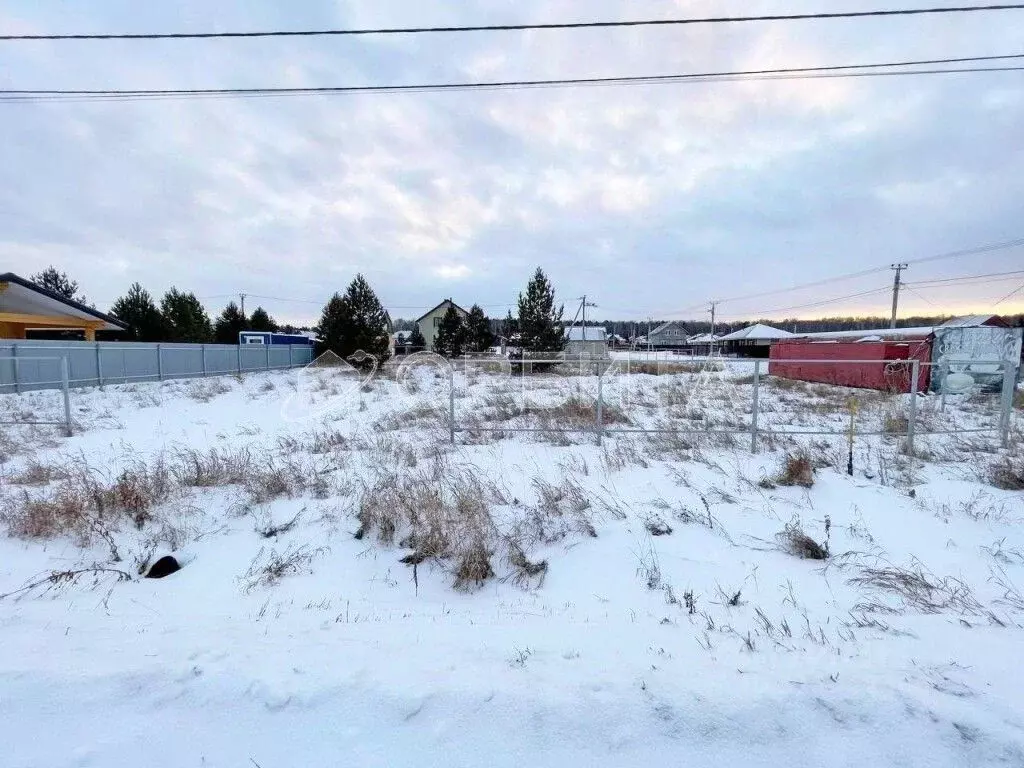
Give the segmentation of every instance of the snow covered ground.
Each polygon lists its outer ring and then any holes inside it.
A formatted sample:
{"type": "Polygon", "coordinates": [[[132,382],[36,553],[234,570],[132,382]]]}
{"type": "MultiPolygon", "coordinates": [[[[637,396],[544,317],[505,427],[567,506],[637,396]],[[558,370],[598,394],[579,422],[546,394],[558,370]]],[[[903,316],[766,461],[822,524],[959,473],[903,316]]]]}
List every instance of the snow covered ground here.
{"type": "MultiPolygon", "coordinates": [[[[918,436],[915,461],[902,450],[908,399],[769,380],[762,382],[761,425],[781,431],[844,430],[850,395],[858,395],[857,427],[886,434],[855,440],[853,477],[846,475],[846,438],[809,435],[764,436],[761,453],[749,453],[749,371],[732,369],[604,378],[605,424],[615,429],[683,425],[697,434],[565,433],[554,427],[590,428],[597,378],[542,374],[520,380],[477,369],[456,374],[457,446],[449,445],[447,376],[424,366],[365,383],[333,370],[119,386],[73,392],[76,435],[37,425],[4,426],[0,443],[0,736],[3,766],[285,766],[1024,765],[1024,595],[1024,495],[1008,482],[1024,462],[1019,410],[1008,452],[992,433],[918,436]],[[186,565],[164,580],[138,577],[157,558],[173,551],[186,565]],[[829,550],[827,559],[800,557],[812,552],[800,533],[829,550]],[[814,466],[811,486],[784,485],[804,480],[800,456],[814,466]]],[[[922,428],[991,427],[997,417],[992,396],[917,400],[922,428]]],[[[55,392],[0,396],[0,421],[30,421],[60,410],[55,392]]]]}

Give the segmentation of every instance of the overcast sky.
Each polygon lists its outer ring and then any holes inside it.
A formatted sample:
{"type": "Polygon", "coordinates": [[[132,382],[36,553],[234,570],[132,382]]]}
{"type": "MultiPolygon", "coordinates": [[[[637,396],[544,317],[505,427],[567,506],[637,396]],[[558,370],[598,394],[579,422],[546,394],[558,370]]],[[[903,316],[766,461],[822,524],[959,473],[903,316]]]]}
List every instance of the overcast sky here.
{"type": "MultiPolygon", "coordinates": [[[[538,264],[548,271],[563,301],[587,293],[604,318],[704,317],[695,305],[1024,236],[1024,71],[986,74],[486,92],[118,103],[0,103],[0,267],[27,276],[52,263],[70,273],[101,310],[136,280],[158,295],[172,285],[195,292],[216,313],[231,294],[246,291],[280,320],[314,321],[324,300],[362,271],[396,317],[414,317],[448,296],[502,316],[538,264]]],[[[643,75],[1020,53],[1024,11],[898,19],[390,37],[94,42],[0,42],[0,88],[175,88],[348,85],[643,75]]],[[[0,7],[0,29],[7,33],[153,32],[571,21],[838,10],[834,0],[727,1],[377,0],[302,3],[96,0],[86,3],[9,0],[0,7]]],[[[722,305],[720,317],[889,311],[886,292],[814,308],[778,311],[891,284],[891,273],[722,305]]],[[[904,292],[904,312],[983,309],[1024,283],[1015,279],[904,292]]],[[[912,266],[907,281],[1024,270],[1024,247],[912,266]]],[[[844,0],[842,10],[882,7],[878,1],[844,0]]],[[[898,8],[962,2],[899,0],[898,8]]],[[[1024,291],[998,309],[1023,311],[1024,291]]]]}

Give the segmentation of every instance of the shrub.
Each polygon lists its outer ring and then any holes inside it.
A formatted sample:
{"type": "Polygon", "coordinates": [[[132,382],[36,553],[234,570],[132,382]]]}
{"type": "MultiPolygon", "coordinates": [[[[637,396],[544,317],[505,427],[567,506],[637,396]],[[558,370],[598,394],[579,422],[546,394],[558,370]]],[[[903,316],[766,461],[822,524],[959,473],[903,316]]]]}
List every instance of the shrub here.
{"type": "Polygon", "coordinates": [[[788,524],[777,536],[784,550],[793,555],[805,559],[824,560],[829,557],[829,549],[827,540],[823,545],[817,542],[803,531],[798,522],[788,524]]]}
{"type": "Polygon", "coordinates": [[[1024,489],[1024,457],[1018,456],[1016,457],[1008,457],[1004,460],[991,466],[988,477],[990,483],[994,486],[1003,490],[1019,491],[1024,489]]]}
{"type": "Polygon", "coordinates": [[[813,486],[814,482],[812,461],[806,452],[801,451],[786,456],[779,474],[776,478],[776,484],[786,486],[798,486],[808,488],[813,486]]]}

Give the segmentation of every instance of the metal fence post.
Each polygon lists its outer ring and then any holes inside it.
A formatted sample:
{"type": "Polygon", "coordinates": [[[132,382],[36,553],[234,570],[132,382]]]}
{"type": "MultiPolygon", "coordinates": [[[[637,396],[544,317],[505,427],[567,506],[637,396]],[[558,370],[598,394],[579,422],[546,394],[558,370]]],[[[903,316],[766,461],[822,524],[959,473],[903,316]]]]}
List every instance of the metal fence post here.
{"type": "Polygon", "coordinates": [[[207,353],[205,344],[201,344],[202,368],[202,376],[205,377],[207,376],[207,353]]]}
{"type": "Polygon", "coordinates": [[[596,424],[597,444],[601,446],[603,435],[603,370],[599,363],[597,372],[598,378],[598,384],[596,410],[596,424]]]}
{"type": "Polygon", "coordinates": [[[265,357],[266,361],[265,364],[265,368],[268,372],[270,369],[271,360],[270,349],[270,344],[265,344],[265,357]]]}
{"type": "Polygon", "coordinates": [[[751,426],[751,452],[755,454],[758,452],[759,401],[760,363],[760,359],[756,359],[753,379],[751,426]]]}
{"type": "Polygon", "coordinates": [[[15,392],[20,393],[19,361],[17,356],[18,348],[17,344],[12,342],[12,352],[13,368],[15,392]]]}
{"type": "Polygon", "coordinates": [[[288,349],[289,355],[288,368],[290,369],[294,367],[293,356],[293,351],[294,345],[288,343],[288,349]]]}
{"type": "Polygon", "coordinates": [[[911,373],[911,380],[909,389],[910,397],[907,433],[907,452],[912,458],[914,455],[914,442],[916,426],[917,406],[917,396],[920,367],[920,361],[916,358],[912,360],[911,373]]]}
{"type": "Polygon", "coordinates": [[[940,409],[945,412],[947,397],[947,391],[946,380],[949,375],[949,363],[945,359],[941,364],[939,373],[940,377],[940,409]]]}
{"type": "Polygon", "coordinates": [[[162,345],[158,342],[156,345],[157,358],[158,380],[162,381],[163,379],[162,349],[162,345]]]}
{"type": "Polygon", "coordinates": [[[449,364],[449,421],[450,443],[455,445],[455,395],[454,368],[449,364]]]}
{"type": "Polygon", "coordinates": [[[237,353],[236,352],[237,362],[237,367],[239,375],[243,374],[242,373],[242,348],[240,344],[236,347],[237,353]]]}
{"type": "Polygon", "coordinates": [[[100,343],[95,341],[96,349],[96,357],[97,379],[98,386],[102,389],[104,383],[103,379],[102,358],[100,343]]]}
{"type": "Polygon", "coordinates": [[[1000,432],[1001,446],[1006,449],[1009,445],[1009,435],[1015,385],[1015,363],[1008,359],[1003,361],[1003,380],[1002,384],[999,428],[1000,432]]]}
{"type": "Polygon", "coordinates": [[[68,437],[72,436],[72,429],[71,414],[69,392],[69,380],[68,359],[66,355],[61,358],[61,379],[63,394],[63,400],[65,423],[65,430],[68,437]]]}

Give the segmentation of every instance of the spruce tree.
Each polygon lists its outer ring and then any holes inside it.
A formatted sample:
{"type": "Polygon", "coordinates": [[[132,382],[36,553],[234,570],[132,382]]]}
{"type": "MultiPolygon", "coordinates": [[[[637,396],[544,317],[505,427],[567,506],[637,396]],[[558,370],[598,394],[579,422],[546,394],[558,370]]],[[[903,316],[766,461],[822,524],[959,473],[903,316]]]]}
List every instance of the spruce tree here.
{"type": "Polygon", "coordinates": [[[407,342],[409,352],[416,352],[425,350],[426,346],[426,340],[421,332],[418,324],[414,324],[407,342]]]}
{"type": "Polygon", "coordinates": [[[163,317],[165,329],[165,339],[172,342],[207,343],[213,340],[212,324],[205,309],[194,293],[184,293],[173,287],[161,299],[160,311],[163,317]]]}
{"type": "Polygon", "coordinates": [[[434,352],[449,358],[461,357],[465,353],[467,337],[467,329],[461,315],[451,303],[441,321],[434,343],[434,352]]]}
{"type": "Polygon", "coordinates": [[[215,342],[222,344],[239,344],[239,332],[249,330],[248,321],[235,302],[231,301],[216,320],[214,330],[215,342]]]}
{"type": "Polygon", "coordinates": [[[556,354],[563,350],[566,342],[562,324],[563,306],[555,307],[555,295],[553,287],[541,268],[538,267],[527,287],[526,294],[520,293],[518,303],[518,329],[521,336],[520,345],[524,351],[536,355],[541,353],[556,354]]]}
{"type": "Polygon", "coordinates": [[[52,292],[71,300],[75,300],[81,303],[85,303],[86,299],[84,295],[79,294],[79,287],[77,282],[72,280],[66,273],[58,270],[52,265],[44,270],[30,277],[31,281],[52,292]]]}
{"type": "Polygon", "coordinates": [[[519,332],[519,328],[518,319],[512,316],[511,310],[509,310],[506,317],[502,323],[501,333],[507,342],[510,342],[519,332]]]}
{"type": "Polygon", "coordinates": [[[152,297],[137,281],[132,284],[127,294],[115,301],[111,308],[111,314],[118,319],[126,323],[130,328],[129,332],[133,341],[152,342],[158,342],[164,340],[164,325],[163,318],[152,297]]]}
{"type": "Polygon", "coordinates": [[[360,360],[356,354],[360,352],[372,355],[381,365],[389,356],[389,317],[373,290],[363,276],[359,273],[348,287],[344,295],[336,293],[329,301],[322,312],[319,328],[319,334],[325,347],[357,367],[367,368],[373,363],[366,359],[360,360]]]}
{"type": "Polygon", "coordinates": [[[494,336],[491,330],[490,320],[486,316],[479,304],[473,304],[466,320],[466,345],[469,350],[477,352],[485,352],[494,344],[494,336]]]}
{"type": "Polygon", "coordinates": [[[264,332],[277,332],[279,327],[270,315],[259,305],[253,312],[249,319],[250,330],[264,332]]]}

